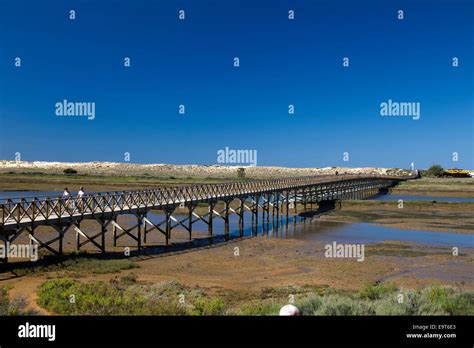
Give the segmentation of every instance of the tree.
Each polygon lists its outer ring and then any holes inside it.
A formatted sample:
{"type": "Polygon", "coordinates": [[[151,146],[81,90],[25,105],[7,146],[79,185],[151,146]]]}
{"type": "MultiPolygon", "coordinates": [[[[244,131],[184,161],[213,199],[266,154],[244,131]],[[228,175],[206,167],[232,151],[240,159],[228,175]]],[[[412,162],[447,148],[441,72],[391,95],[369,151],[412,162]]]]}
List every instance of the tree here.
{"type": "Polygon", "coordinates": [[[245,178],[245,168],[238,168],[237,172],[238,178],[243,178],[241,179],[245,178]]]}
{"type": "Polygon", "coordinates": [[[63,172],[64,174],[69,175],[76,174],[78,173],[77,170],[70,168],[66,168],[68,169],[64,169],[63,172]]]}
{"type": "Polygon", "coordinates": [[[436,165],[432,165],[426,172],[427,177],[428,176],[437,177],[442,177],[444,173],[444,170],[442,166],[435,164],[436,165]]]}

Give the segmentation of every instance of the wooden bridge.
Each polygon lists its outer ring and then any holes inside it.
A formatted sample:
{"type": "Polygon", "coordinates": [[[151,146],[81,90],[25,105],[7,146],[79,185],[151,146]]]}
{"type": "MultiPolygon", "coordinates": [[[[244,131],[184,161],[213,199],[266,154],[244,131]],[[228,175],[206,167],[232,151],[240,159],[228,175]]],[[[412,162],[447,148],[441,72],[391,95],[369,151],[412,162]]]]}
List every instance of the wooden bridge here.
{"type": "Polygon", "coordinates": [[[223,218],[225,234],[229,234],[229,215],[238,214],[239,230],[242,231],[245,211],[251,212],[252,225],[258,224],[259,211],[262,215],[262,224],[268,223],[270,219],[278,221],[284,216],[298,213],[298,208],[306,210],[308,203],[312,209],[313,204],[342,199],[360,199],[379,193],[380,189],[386,188],[413,177],[352,175],[316,176],[247,181],[177,187],[96,193],[80,198],[40,197],[4,200],[0,205],[0,238],[6,245],[11,243],[22,234],[27,234],[31,242],[56,254],[63,254],[63,236],[70,230],[75,231],[77,251],[85,244],[91,243],[102,252],[106,251],[105,236],[110,225],[112,227],[114,246],[120,237],[127,235],[136,241],[139,250],[146,241],[147,235],[153,231],[163,234],[168,245],[173,229],[179,226],[187,231],[191,241],[193,224],[198,221],[202,221],[207,225],[209,237],[213,232],[213,219],[223,218]],[[86,234],[81,228],[81,222],[87,219],[97,221],[100,231],[93,235],[86,234]],[[58,233],[55,237],[45,242],[40,239],[40,233],[34,233],[39,226],[48,226],[58,233]],[[117,217],[123,214],[132,214],[136,219],[136,225],[124,227],[119,225],[117,217]],[[158,223],[151,222],[146,215],[152,210],[162,211],[162,221],[158,223]],[[207,213],[199,215],[196,211],[197,206],[205,205],[207,213]],[[173,215],[178,208],[186,209],[187,215],[173,215]],[[223,208],[219,211],[215,210],[217,205],[223,208]]]}

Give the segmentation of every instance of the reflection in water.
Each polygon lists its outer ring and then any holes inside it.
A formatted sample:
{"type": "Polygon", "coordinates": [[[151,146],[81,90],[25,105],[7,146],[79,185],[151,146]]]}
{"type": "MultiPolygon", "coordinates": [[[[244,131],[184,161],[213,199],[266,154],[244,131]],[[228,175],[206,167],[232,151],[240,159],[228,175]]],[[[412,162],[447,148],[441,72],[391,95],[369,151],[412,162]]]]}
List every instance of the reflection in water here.
{"type": "MultiPolygon", "coordinates": [[[[341,243],[361,243],[382,242],[387,240],[406,241],[432,245],[447,246],[474,247],[474,235],[455,233],[409,230],[405,230],[376,225],[369,223],[344,223],[321,221],[316,218],[289,217],[288,221],[284,218],[277,223],[275,222],[263,225],[260,220],[258,226],[252,226],[251,213],[246,213],[244,220],[244,226],[242,231],[235,228],[238,224],[238,216],[230,215],[230,222],[231,230],[228,238],[238,238],[241,232],[244,237],[255,235],[263,235],[273,238],[286,238],[304,240],[314,240],[324,242],[330,242],[337,241],[341,243]]],[[[222,219],[214,218],[214,224],[213,235],[219,238],[224,237],[224,223],[222,219]]],[[[193,224],[193,231],[207,231],[207,226],[204,222],[198,221],[193,224]]],[[[150,212],[149,219],[157,224],[163,220],[162,216],[150,212]]],[[[179,215],[180,219],[185,217],[179,215]]]]}
{"type": "MultiPolygon", "coordinates": [[[[315,240],[325,242],[337,241],[341,243],[361,243],[380,242],[388,240],[408,241],[434,245],[469,247],[474,247],[474,235],[412,230],[405,230],[376,225],[369,223],[343,223],[320,221],[316,218],[289,217],[287,221],[284,215],[277,223],[276,219],[272,222],[271,216],[269,223],[262,224],[262,216],[260,212],[258,225],[252,224],[252,214],[246,211],[242,230],[238,228],[239,224],[238,215],[230,215],[230,229],[228,238],[248,237],[255,235],[265,235],[271,238],[287,238],[305,240],[315,240]]],[[[474,198],[387,195],[379,195],[373,199],[384,200],[429,200],[463,202],[474,202],[474,198]]],[[[48,196],[53,197],[61,196],[61,192],[8,191],[2,191],[0,195],[0,200],[8,198],[19,198],[48,196]]],[[[213,240],[226,239],[223,219],[215,217],[213,227],[213,240]]],[[[207,233],[208,225],[201,221],[193,223],[193,235],[207,233]]],[[[160,223],[163,219],[162,215],[150,212],[147,217],[154,223],[160,223]]],[[[174,216],[181,220],[186,217],[178,214],[174,216]]]]}

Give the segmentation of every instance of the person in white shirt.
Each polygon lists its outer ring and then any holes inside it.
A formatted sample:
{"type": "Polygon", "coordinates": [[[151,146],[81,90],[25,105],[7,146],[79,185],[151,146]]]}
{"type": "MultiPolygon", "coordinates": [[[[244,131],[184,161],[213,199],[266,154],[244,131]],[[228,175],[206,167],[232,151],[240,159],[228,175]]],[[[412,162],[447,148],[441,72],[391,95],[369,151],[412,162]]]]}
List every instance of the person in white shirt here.
{"type": "Polygon", "coordinates": [[[69,188],[65,188],[62,195],[62,198],[65,203],[67,208],[72,209],[73,205],[72,206],[71,202],[67,203],[70,197],[70,193],[68,189],[69,188]]]}
{"type": "Polygon", "coordinates": [[[69,193],[68,188],[65,188],[62,196],[64,200],[65,199],[68,199],[70,196],[70,191],[69,193]]]}
{"type": "Polygon", "coordinates": [[[77,194],[77,198],[79,202],[78,206],[81,211],[83,208],[82,198],[84,197],[85,193],[84,188],[82,187],[80,187],[80,189],[77,194]]]}

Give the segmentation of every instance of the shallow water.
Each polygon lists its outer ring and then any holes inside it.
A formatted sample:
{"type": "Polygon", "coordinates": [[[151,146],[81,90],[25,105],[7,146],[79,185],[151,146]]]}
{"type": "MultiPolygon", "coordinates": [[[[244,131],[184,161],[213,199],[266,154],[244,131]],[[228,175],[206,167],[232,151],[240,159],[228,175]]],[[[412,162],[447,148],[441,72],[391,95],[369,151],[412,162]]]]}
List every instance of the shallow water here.
{"type": "MultiPolygon", "coordinates": [[[[62,195],[62,191],[0,191],[0,203],[4,201],[4,200],[11,199],[14,201],[16,201],[22,198],[33,198],[35,197],[40,198],[49,197],[53,198],[55,197],[59,197],[62,195]]],[[[73,195],[77,193],[76,192],[70,191],[72,196],[73,195]]]]}
{"type": "MultiPolygon", "coordinates": [[[[287,224],[285,219],[277,225],[276,223],[263,226],[261,222],[261,214],[259,214],[259,226],[252,228],[251,213],[246,213],[244,220],[243,236],[265,235],[271,238],[276,238],[320,241],[324,242],[353,243],[364,243],[381,242],[389,240],[413,242],[423,244],[441,246],[474,247],[474,235],[468,234],[412,230],[405,230],[367,223],[344,223],[320,221],[316,218],[310,218],[290,217],[287,224]]],[[[239,236],[238,221],[238,216],[231,215],[229,236],[234,237],[239,236]]],[[[224,235],[224,221],[219,218],[214,218],[213,235],[224,235]]],[[[207,224],[198,220],[193,226],[193,230],[200,231],[207,231],[207,224]]],[[[149,218],[152,222],[157,223],[163,221],[164,216],[150,213],[149,218]]],[[[186,216],[179,216],[180,220],[186,216]]]]}
{"type": "MultiPolygon", "coordinates": [[[[260,235],[264,234],[271,238],[286,238],[304,240],[313,240],[325,242],[352,243],[361,243],[382,242],[388,240],[405,241],[431,245],[467,247],[474,247],[474,235],[455,233],[411,230],[405,230],[376,225],[369,223],[341,223],[320,221],[316,218],[309,218],[305,219],[298,217],[289,217],[287,224],[285,218],[277,224],[262,225],[262,214],[260,211],[258,226],[252,225],[252,213],[246,213],[242,232],[244,236],[260,235]]],[[[0,201],[9,198],[16,199],[30,197],[42,197],[46,196],[55,197],[60,196],[62,192],[49,191],[45,192],[23,191],[0,191],[0,201]]],[[[381,195],[374,199],[383,200],[417,200],[421,198],[427,200],[450,201],[449,199],[457,199],[462,202],[474,201],[474,198],[444,197],[414,196],[388,195],[381,195]]],[[[213,236],[224,236],[224,220],[215,216],[214,220],[213,236]]],[[[231,215],[229,237],[239,237],[238,220],[238,215],[231,215]]],[[[193,231],[207,231],[207,224],[201,221],[193,223],[193,231]]],[[[148,217],[153,223],[160,223],[164,216],[151,212],[148,217]]],[[[181,220],[185,217],[176,214],[175,217],[181,220]]],[[[74,195],[75,191],[70,193],[74,195]]]]}
{"type": "Polygon", "coordinates": [[[405,195],[399,195],[387,194],[385,195],[379,195],[369,199],[371,200],[392,201],[404,200],[405,201],[427,201],[448,202],[474,202],[474,197],[447,197],[427,196],[405,195]]]}

